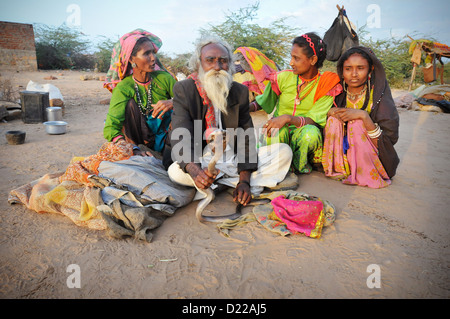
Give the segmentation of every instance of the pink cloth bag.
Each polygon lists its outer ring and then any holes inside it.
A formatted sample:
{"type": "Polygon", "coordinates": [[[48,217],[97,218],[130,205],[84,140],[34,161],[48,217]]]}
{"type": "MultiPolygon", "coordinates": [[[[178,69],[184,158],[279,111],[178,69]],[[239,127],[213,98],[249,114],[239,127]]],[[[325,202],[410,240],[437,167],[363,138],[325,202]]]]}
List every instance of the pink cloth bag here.
{"type": "Polygon", "coordinates": [[[271,202],[275,213],[278,218],[286,224],[287,229],[295,233],[297,232],[302,233],[309,237],[314,237],[318,238],[320,237],[323,224],[323,203],[320,201],[302,201],[287,199],[283,196],[275,197],[271,202]]]}

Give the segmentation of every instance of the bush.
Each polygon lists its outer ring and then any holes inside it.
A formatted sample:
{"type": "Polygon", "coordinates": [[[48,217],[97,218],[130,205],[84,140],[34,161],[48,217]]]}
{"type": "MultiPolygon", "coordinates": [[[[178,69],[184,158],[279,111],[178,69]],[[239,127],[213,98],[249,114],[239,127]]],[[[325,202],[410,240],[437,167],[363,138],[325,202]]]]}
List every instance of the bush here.
{"type": "Polygon", "coordinates": [[[70,68],[72,64],[71,60],[68,55],[61,52],[58,48],[53,46],[49,44],[36,42],[36,55],[38,68],[46,70],[51,69],[66,69],[70,68]]]}
{"type": "Polygon", "coordinates": [[[163,65],[167,68],[167,70],[176,76],[178,73],[182,73],[185,75],[189,75],[190,73],[188,66],[189,59],[191,55],[190,53],[178,54],[173,58],[172,58],[167,55],[163,53],[158,53],[158,58],[163,65]]]}
{"type": "Polygon", "coordinates": [[[36,53],[38,67],[41,69],[63,69],[72,68],[75,66],[74,59],[80,59],[80,56],[86,53],[88,46],[88,41],[84,39],[85,35],[78,30],[69,28],[64,24],[58,27],[49,26],[41,24],[38,24],[34,26],[35,31],[36,53]]]}
{"type": "Polygon", "coordinates": [[[411,57],[408,52],[409,44],[405,39],[400,39],[391,37],[393,38],[373,41],[372,39],[361,41],[361,45],[371,48],[382,63],[386,72],[386,76],[390,86],[400,88],[405,86],[405,82],[410,79],[412,71],[412,65],[410,61],[411,57]]]}
{"type": "Polygon", "coordinates": [[[94,54],[85,54],[75,53],[72,57],[71,62],[72,60],[73,65],[71,66],[75,69],[89,69],[93,70],[94,69],[96,65],[96,61],[95,56],[94,54]]]}
{"type": "Polygon", "coordinates": [[[108,38],[104,37],[100,37],[103,39],[96,45],[97,50],[94,54],[95,67],[96,67],[99,72],[107,72],[109,69],[111,58],[113,48],[115,44],[118,40],[119,39],[115,40],[108,38]]]}

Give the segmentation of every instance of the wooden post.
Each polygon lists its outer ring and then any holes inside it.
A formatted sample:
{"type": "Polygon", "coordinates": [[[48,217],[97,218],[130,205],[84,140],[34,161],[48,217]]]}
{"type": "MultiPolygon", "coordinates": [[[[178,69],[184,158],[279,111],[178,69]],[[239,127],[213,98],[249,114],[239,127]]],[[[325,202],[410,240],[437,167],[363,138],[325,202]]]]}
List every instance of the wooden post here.
{"type": "Polygon", "coordinates": [[[433,68],[433,82],[437,80],[436,67],[436,53],[433,53],[432,58],[433,62],[432,60],[433,68]]]}
{"type": "MultiPolygon", "coordinates": [[[[413,63],[413,68],[411,76],[411,78],[409,86],[408,91],[411,91],[412,85],[416,75],[416,69],[417,65],[414,61],[413,63]]],[[[418,46],[422,47],[422,43],[416,43],[416,45],[415,50],[418,46]]],[[[415,40],[408,35],[407,36],[413,41],[415,40]]],[[[414,52],[413,55],[414,57],[414,52]]]]}
{"type": "Polygon", "coordinates": [[[417,64],[415,63],[413,63],[413,68],[411,76],[411,78],[409,86],[408,91],[411,91],[412,86],[415,76],[416,72],[416,68],[417,64]]]}

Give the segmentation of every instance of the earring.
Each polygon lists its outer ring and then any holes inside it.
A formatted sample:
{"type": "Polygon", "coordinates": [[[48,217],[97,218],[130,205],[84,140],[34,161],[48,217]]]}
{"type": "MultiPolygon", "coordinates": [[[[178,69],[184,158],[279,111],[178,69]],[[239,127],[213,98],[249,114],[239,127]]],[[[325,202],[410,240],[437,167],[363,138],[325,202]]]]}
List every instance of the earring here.
{"type": "Polygon", "coordinates": [[[131,64],[132,68],[136,68],[137,64],[136,66],[136,63],[132,62],[131,64]]]}

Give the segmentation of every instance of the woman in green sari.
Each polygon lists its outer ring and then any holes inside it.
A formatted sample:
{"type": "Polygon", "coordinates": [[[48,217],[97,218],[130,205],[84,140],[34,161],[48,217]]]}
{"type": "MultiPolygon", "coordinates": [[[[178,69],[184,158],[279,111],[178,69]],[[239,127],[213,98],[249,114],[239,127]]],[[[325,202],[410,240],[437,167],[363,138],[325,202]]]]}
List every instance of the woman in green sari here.
{"type": "Polygon", "coordinates": [[[293,152],[292,170],[297,173],[310,173],[313,165],[321,166],[323,140],[322,131],[326,123],[327,113],[333,104],[334,97],[343,91],[336,73],[330,72],[320,72],[319,70],[323,65],[326,55],[326,45],[319,36],[314,33],[307,33],[294,39],[291,52],[290,70],[286,70],[273,74],[271,85],[267,85],[263,94],[257,97],[255,102],[250,105],[250,110],[254,111],[261,108],[268,114],[274,112],[272,117],[263,127],[264,139],[263,143],[272,144],[279,142],[289,144],[293,152]]]}
{"type": "Polygon", "coordinates": [[[143,145],[159,154],[163,151],[170,127],[173,104],[173,86],[177,80],[168,72],[164,68],[155,55],[162,44],[161,40],[153,34],[141,29],[137,29],[122,36],[113,49],[110,69],[107,75],[107,81],[104,85],[112,94],[110,105],[103,130],[104,136],[108,141],[116,142],[121,139],[133,144],[137,152],[141,153],[137,145],[143,145]]]}

